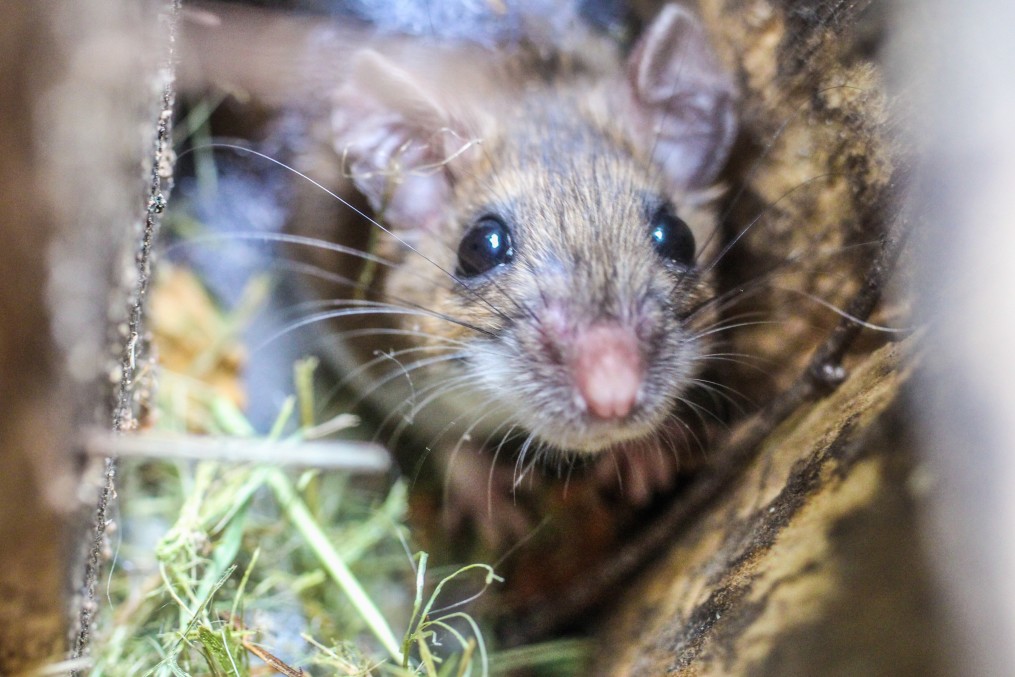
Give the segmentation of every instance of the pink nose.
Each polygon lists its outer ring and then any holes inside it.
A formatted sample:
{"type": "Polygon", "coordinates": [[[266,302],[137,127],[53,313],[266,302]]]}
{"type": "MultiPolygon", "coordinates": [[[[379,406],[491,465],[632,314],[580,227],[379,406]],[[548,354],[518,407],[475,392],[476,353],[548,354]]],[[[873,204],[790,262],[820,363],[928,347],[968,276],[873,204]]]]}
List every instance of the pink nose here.
{"type": "Polygon", "coordinates": [[[626,417],[634,408],[643,378],[643,369],[638,340],[631,329],[613,324],[599,324],[578,332],[573,347],[571,368],[576,388],[592,415],[602,420],[613,420],[626,417]]]}

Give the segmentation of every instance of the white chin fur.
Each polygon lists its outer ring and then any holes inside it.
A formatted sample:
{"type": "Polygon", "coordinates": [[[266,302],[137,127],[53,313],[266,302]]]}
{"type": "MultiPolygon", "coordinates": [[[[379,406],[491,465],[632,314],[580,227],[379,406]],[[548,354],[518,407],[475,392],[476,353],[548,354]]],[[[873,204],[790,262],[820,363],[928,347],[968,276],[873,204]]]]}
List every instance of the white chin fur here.
{"type": "Polygon", "coordinates": [[[572,428],[566,431],[541,430],[533,431],[539,439],[563,451],[583,455],[591,455],[599,453],[619,444],[649,436],[657,427],[649,421],[635,424],[617,424],[597,423],[591,424],[583,431],[576,431],[572,428]]]}

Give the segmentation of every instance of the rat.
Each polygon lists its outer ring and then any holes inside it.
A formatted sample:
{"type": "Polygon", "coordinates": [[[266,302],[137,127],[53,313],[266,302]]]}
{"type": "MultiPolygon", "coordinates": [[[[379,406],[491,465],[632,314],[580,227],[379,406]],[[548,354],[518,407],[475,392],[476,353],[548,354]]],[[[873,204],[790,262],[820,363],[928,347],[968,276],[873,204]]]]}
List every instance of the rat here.
{"type": "MultiPolygon", "coordinates": [[[[624,56],[616,42],[581,35],[554,52],[543,43],[492,50],[488,45],[385,36],[370,40],[344,32],[320,33],[307,42],[333,46],[336,75],[314,62],[310,90],[327,102],[293,163],[314,181],[300,181],[290,231],[313,243],[314,293],[322,311],[300,321],[322,327],[326,351],[344,374],[344,383],[386,421],[381,426],[410,436],[415,455],[438,454],[458,492],[492,500],[469,451],[515,456],[512,486],[541,461],[569,465],[579,459],[621,474],[634,501],[645,501],[667,481],[683,450],[697,443],[694,420],[703,416],[692,395],[711,354],[720,316],[713,267],[720,248],[714,204],[723,189],[715,184],[737,133],[735,83],[714,52],[699,21],[681,5],[667,4],[624,56]]],[[[284,105],[282,62],[299,60],[276,46],[265,68],[233,59],[228,68],[267,71],[273,96],[284,105]]]]}
{"type": "MultiPolygon", "coordinates": [[[[736,134],[735,84],[714,54],[699,21],[682,6],[666,5],[626,56],[563,59],[543,69],[463,46],[364,48],[350,56],[350,75],[335,93],[326,129],[332,167],[366,200],[375,223],[319,217],[297,231],[367,250],[358,267],[350,257],[328,269],[342,272],[344,290],[330,294],[341,330],[329,330],[331,347],[354,390],[428,447],[484,447],[500,454],[506,445],[515,449],[514,482],[540,459],[590,459],[647,448],[667,456],[693,443],[694,429],[683,419],[699,415],[689,396],[708,358],[718,316],[713,264],[719,245],[714,204],[722,189],[714,186],[736,134]]],[[[643,494],[663,477],[627,478],[643,494]]],[[[649,475],[661,473],[659,463],[624,463],[649,475]]]]}

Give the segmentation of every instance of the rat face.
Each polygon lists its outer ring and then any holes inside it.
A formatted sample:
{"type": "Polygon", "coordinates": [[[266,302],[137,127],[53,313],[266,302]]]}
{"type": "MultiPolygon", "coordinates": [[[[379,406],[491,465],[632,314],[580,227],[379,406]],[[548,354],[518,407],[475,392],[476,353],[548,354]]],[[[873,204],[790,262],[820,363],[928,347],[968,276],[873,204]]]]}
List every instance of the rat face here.
{"type": "Polygon", "coordinates": [[[410,318],[404,328],[445,350],[449,359],[435,361],[436,395],[457,401],[457,410],[508,435],[519,428],[543,447],[590,453],[649,434],[663,424],[690,385],[700,360],[711,292],[695,245],[713,235],[714,220],[701,197],[722,164],[732,138],[732,87],[719,69],[697,25],[683,9],[668,6],[634,51],[625,71],[602,83],[545,81],[459,104],[444,90],[429,91],[408,74],[372,52],[363,56],[336,117],[336,147],[349,162],[351,175],[403,247],[399,265],[389,274],[385,292],[427,312],[410,318]]]}
{"type": "MultiPolygon", "coordinates": [[[[440,244],[429,249],[427,258],[455,274],[446,294],[427,303],[475,328],[454,331],[464,348],[456,366],[477,391],[472,400],[498,409],[550,447],[589,453],[651,433],[668,416],[691,382],[703,342],[696,336],[708,314],[695,312],[711,294],[696,264],[696,238],[683,213],[698,226],[698,239],[705,240],[711,220],[697,208],[677,206],[654,166],[580,117],[580,109],[566,108],[556,96],[546,109],[526,107],[523,126],[486,149],[490,164],[455,185],[455,206],[440,244]]],[[[409,267],[421,270],[429,263],[418,257],[409,267]]]]}

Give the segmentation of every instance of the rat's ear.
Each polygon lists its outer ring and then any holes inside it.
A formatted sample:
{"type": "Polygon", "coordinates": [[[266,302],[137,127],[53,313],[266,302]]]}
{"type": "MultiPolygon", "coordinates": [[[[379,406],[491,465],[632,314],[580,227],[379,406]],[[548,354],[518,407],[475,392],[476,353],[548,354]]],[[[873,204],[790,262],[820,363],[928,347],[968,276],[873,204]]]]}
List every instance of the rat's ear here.
{"type": "Polygon", "coordinates": [[[356,55],[351,77],[339,93],[332,118],[335,150],[342,156],[344,171],[367,198],[378,215],[390,226],[403,229],[435,228],[450,199],[451,174],[449,161],[467,146],[468,140],[457,134],[450,114],[406,72],[373,50],[365,50],[356,55]]]}
{"type": "Polygon", "coordinates": [[[682,7],[671,3],[663,9],[638,42],[629,59],[627,77],[635,108],[633,123],[636,135],[653,150],[653,160],[662,166],[676,186],[690,189],[706,187],[712,182],[725,163],[736,132],[736,122],[734,112],[735,86],[714,53],[699,21],[682,7]]]}

